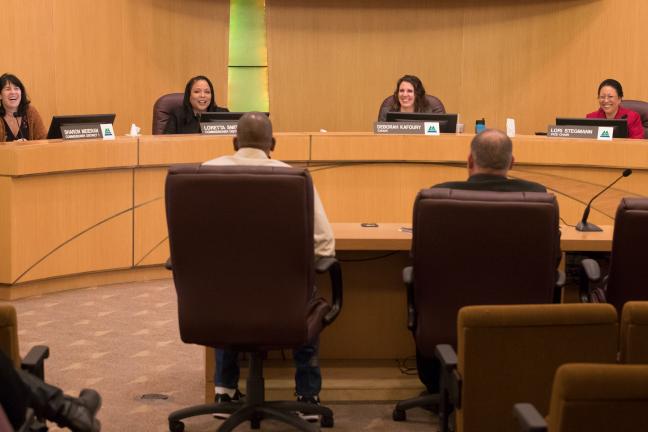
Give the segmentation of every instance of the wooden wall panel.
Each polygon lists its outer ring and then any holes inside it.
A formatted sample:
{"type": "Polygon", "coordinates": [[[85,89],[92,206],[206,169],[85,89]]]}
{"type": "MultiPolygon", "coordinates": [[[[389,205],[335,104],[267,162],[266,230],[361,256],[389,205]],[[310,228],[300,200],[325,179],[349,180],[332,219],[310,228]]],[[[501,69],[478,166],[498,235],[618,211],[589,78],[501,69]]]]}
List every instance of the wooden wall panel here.
{"type": "Polygon", "coordinates": [[[141,127],[143,133],[151,133],[152,104],[161,94],[183,91],[185,83],[191,76],[202,74],[209,76],[214,83],[218,103],[226,106],[229,1],[185,0],[181,2],[170,0],[42,0],[25,2],[10,0],[0,16],[0,27],[7,36],[7,47],[14,47],[0,72],[10,71],[19,76],[26,86],[33,102],[47,123],[53,114],[67,114],[117,112],[116,129],[117,134],[125,134],[133,122],[141,127]]]}
{"type": "MultiPolygon", "coordinates": [[[[382,99],[392,92],[396,79],[407,72],[421,76],[429,92],[442,98],[449,112],[459,112],[468,132],[477,118],[485,117],[489,126],[504,127],[506,117],[515,117],[519,134],[543,130],[557,115],[580,116],[597,108],[596,87],[603,78],[616,77],[624,84],[627,98],[648,99],[648,81],[644,77],[648,64],[643,47],[648,46],[648,32],[644,31],[648,2],[637,0],[401,0],[350,1],[346,0],[267,0],[270,108],[276,131],[369,131],[382,99]]],[[[228,1],[196,0],[34,0],[28,1],[6,0],[0,20],[9,50],[1,71],[12,71],[24,80],[34,104],[48,122],[52,114],[117,112],[117,133],[124,134],[133,121],[146,133],[150,131],[152,105],[160,94],[182,90],[187,78],[200,73],[209,75],[215,83],[218,104],[226,105],[229,10],[228,1]]]]}
{"type": "Polygon", "coordinates": [[[648,12],[648,3],[640,0],[527,0],[473,0],[431,1],[416,0],[359,2],[320,0],[305,2],[298,0],[268,0],[268,22],[270,81],[270,106],[277,129],[287,131],[314,131],[324,128],[330,131],[370,131],[381,100],[391,92],[398,77],[411,72],[422,78],[429,93],[440,96],[449,112],[459,112],[468,132],[472,130],[476,118],[486,117],[488,126],[503,128],[507,117],[516,118],[518,133],[531,133],[545,129],[558,116],[582,116],[598,108],[595,90],[602,79],[613,77],[621,80],[628,99],[648,99],[648,82],[644,77],[648,62],[643,49],[648,43],[644,25],[648,12]]]}

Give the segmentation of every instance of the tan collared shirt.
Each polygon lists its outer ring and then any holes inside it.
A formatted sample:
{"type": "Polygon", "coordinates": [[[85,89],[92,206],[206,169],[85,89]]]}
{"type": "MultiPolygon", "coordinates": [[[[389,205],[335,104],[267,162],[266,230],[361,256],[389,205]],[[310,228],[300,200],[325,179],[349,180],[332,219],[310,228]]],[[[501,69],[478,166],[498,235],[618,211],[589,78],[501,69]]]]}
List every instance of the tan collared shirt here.
{"type": "MultiPolygon", "coordinates": [[[[313,187],[314,197],[314,251],[316,256],[335,256],[335,242],[332,229],[315,187],[313,187]]],[[[265,152],[259,149],[247,147],[238,150],[234,155],[218,157],[203,163],[203,165],[240,165],[289,167],[291,166],[281,161],[268,158],[265,152]]]]}

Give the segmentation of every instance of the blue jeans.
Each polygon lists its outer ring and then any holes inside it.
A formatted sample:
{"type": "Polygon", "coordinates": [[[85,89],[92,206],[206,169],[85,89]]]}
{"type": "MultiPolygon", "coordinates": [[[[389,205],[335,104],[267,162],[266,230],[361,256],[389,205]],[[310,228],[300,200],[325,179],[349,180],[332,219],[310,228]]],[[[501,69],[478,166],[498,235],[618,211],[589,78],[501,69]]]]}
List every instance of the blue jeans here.
{"type": "MultiPolygon", "coordinates": [[[[293,357],[296,369],[295,374],[295,385],[297,394],[304,397],[310,397],[317,396],[321,389],[321,372],[318,359],[319,337],[312,344],[308,344],[293,350],[293,357]]],[[[215,349],[216,359],[216,367],[214,377],[214,382],[216,386],[232,389],[238,388],[238,383],[240,374],[240,370],[238,362],[238,352],[219,349],[215,349]]]]}

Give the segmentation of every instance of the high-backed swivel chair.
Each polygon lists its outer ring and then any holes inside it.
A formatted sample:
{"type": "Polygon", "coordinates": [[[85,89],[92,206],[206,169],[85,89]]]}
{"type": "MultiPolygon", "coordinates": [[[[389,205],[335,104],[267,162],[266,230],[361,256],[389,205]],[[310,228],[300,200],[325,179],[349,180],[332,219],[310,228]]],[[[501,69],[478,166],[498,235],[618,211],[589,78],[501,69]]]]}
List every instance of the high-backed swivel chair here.
{"type": "Polygon", "coordinates": [[[624,99],[621,104],[625,108],[632,110],[636,112],[640,115],[641,121],[644,128],[644,138],[648,140],[648,102],[636,100],[626,100],[624,99]]]}
{"type": "MultiPolygon", "coordinates": [[[[431,362],[435,362],[434,351],[436,344],[456,344],[456,322],[458,310],[465,305],[500,304],[552,303],[558,280],[557,266],[560,260],[560,235],[558,221],[558,205],[554,195],[534,192],[493,192],[439,189],[420,190],[414,205],[412,253],[413,266],[404,269],[403,275],[408,294],[408,327],[413,331],[418,353],[431,362]]],[[[431,405],[438,403],[438,394],[434,393],[399,402],[393,410],[394,421],[406,420],[406,409],[431,405]]]]}
{"type": "Polygon", "coordinates": [[[158,98],[153,107],[152,134],[155,135],[162,134],[165,128],[166,124],[171,112],[183,104],[184,93],[169,93],[158,98]]]}
{"type": "Polygon", "coordinates": [[[443,372],[440,423],[442,432],[448,431],[448,417],[450,405],[455,407],[456,432],[513,432],[517,428],[511,413],[513,404],[520,402],[531,402],[544,414],[548,411],[552,382],[556,369],[563,364],[573,362],[612,363],[616,361],[618,334],[617,313],[609,304],[553,304],[542,305],[469,306],[461,309],[457,322],[458,334],[457,355],[449,345],[437,345],[437,354],[441,358],[443,372]]]}
{"type": "Polygon", "coordinates": [[[169,416],[169,427],[172,432],[183,431],[182,418],[216,412],[233,413],[221,426],[219,431],[229,431],[242,422],[249,420],[255,429],[264,418],[273,418],[292,425],[303,431],[315,431],[319,428],[299,418],[294,412],[320,415],[322,426],[333,426],[333,414],[329,408],[306,403],[265,401],[262,371],[262,355],[264,351],[283,348],[296,348],[315,338],[323,328],[335,319],[341,307],[342,289],[340,266],[334,258],[324,258],[315,263],[313,243],[313,188],[310,175],[304,170],[295,168],[185,165],[171,167],[166,180],[166,207],[173,275],[178,298],[178,312],[181,338],[184,342],[251,353],[245,404],[205,404],[176,411],[169,416]],[[321,298],[312,298],[315,270],[330,272],[332,285],[332,306],[321,298]]]}
{"type": "Polygon", "coordinates": [[[621,431],[648,431],[648,415],[646,411],[648,404],[648,365],[582,364],[574,363],[561,366],[556,373],[553,385],[548,419],[545,420],[532,404],[522,403],[514,405],[514,415],[518,418],[520,426],[519,430],[525,432],[572,432],[577,431],[598,432],[621,431]]]}
{"type": "Polygon", "coordinates": [[[647,286],[648,276],[648,251],[645,246],[648,242],[648,199],[642,198],[626,197],[621,200],[616,212],[609,272],[607,276],[602,277],[598,263],[590,259],[583,260],[582,264],[585,276],[581,281],[581,295],[584,301],[607,302],[612,303],[620,314],[625,302],[632,300],[648,300],[648,290],[647,286]]]}

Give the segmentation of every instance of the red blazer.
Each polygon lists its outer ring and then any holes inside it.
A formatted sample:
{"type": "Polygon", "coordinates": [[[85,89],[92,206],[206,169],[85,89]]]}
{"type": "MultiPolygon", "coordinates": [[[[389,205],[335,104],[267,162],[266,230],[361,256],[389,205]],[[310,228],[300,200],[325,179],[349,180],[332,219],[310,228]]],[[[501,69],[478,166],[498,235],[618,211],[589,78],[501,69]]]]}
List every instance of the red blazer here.
{"type": "MultiPolygon", "coordinates": [[[[628,128],[628,132],[629,138],[636,139],[644,139],[644,130],[643,126],[641,122],[640,116],[637,112],[627,109],[620,105],[614,119],[620,119],[623,115],[627,116],[628,128]]],[[[606,117],[605,113],[600,107],[599,110],[586,115],[587,118],[598,118],[605,119],[606,117]]]]}

